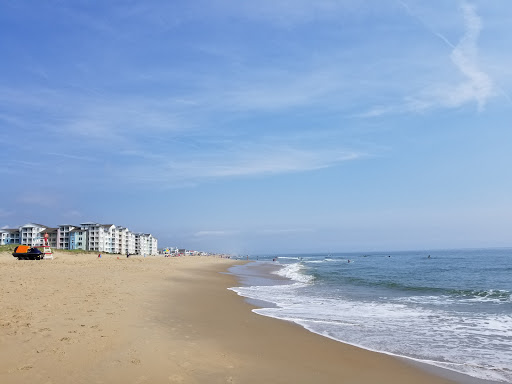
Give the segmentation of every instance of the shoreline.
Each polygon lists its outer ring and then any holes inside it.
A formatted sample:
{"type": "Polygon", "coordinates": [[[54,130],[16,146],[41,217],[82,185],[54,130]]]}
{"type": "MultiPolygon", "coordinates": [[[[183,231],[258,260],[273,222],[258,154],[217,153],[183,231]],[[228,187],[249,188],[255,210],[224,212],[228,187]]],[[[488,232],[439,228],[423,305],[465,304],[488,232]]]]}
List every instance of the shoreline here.
{"type": "Polygon", "coordinates": [[[391,356],[368,351],[317,335],[296,324],[259,315],[251,311],[256,308],[228,289],[238,284],[237,277],[225,271],[241,261],[208,257],[163,258],[159,257],[120,259],[109,255],[98,261],[94,255],[74,256],[56,254],[55,260],[33,262],[10,260],[11,256],[0,255],[0,289],[3,308],[0,318],[0,381],[14,384],[27,382],[40,383],[174,383],[328,383],[339,382],[362,383],[404,383],[446,384],[455,382],[391,356]]]}
{"type": "MultiPolygon", "coordinates": [[[[363,346],[334,338],[316,332],[307,327],[289,320],[283,320],[279,318],[260,313],[257,309],[268,308],[274,308],[278,306],[275,303],[244,296],[237,292],[235,288],[228,288],[236,292],[250,305],[254,307],[251,311],[258,315],[271,318],[276,320],[288,322],[294,325],[301,327],[310,332],[320,337],[325,338],[369,352],[389,356],[412,366],[418,367],[422,371],[429,373],[441,378],[449,379],[461,384],[496,384],[501,382],[497,381],[483,379],[440,366],[432,362],[378,350],[374,350],[363,346]]],[[[263,282],[263,285],[273,285],[272,282],[279,285],[286,281],[288,284],[293,284],[294,280],[273,273],[286,266],[278,266],[267,261],[259,265],[255,264],[251,267],[257,269],[264,274],[270,274],[263,282]]],[[[236,266],[229,269],[235,271],[231,273],[240,281],[239,286],[251,286],[250,275],[244,275],[248,272],[242,265],[243,271],[239,274],[240,269],[236,266]]],[[[254,261],[251,263],[258,263],[254,261]]]]}

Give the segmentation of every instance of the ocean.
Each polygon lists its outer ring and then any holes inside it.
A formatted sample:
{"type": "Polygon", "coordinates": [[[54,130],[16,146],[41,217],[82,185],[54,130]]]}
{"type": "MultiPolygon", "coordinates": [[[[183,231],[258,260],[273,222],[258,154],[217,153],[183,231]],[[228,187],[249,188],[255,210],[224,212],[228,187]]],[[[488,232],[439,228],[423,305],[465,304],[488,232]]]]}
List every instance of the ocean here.
{"type": "Polygon", "coordinates": [[[366,349],[408,358],[485,380],[512,383],[512,249],[472,249],[468,250],[434,250],[430,251],[312,254],[250,256],[251,263],[231,268],[231,272],[239,277],[242,286],[231,288],[239,294],[249,299],[259,307],[253,311],[263,315],[294,322],[315,333],[366,349]]]}

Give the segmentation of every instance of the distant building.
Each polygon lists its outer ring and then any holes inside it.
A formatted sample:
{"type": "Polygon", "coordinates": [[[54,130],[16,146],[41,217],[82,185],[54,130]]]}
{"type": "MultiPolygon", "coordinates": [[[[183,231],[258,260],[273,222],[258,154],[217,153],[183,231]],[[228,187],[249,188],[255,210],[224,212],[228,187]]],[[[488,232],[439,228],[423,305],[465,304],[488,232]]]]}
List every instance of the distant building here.
{"type": "Polygon", "coordinates": [[[58,248],[57,244],[59,243],[59,229],[57,228],[46,228],[43,235],[44,237],[44,234],[48,234],[48,242],[51,248],[58,248]]]}
{"type": "Polygon", "coordinates": [[[135,254],[135,245],[134,243],[135,239],[131,232],[128,228],[119,226],[116,229],[116,248],[120,254],[135,254]]]}
{"type": "Polygon", "coordinates": [[[22,244],[32,246],[41,246],[43,243],[44,235],[48,233],[48,238],[50,247],[58,249],[66,249],[70,250],[77,249],[108,253],[125,254],[158,255],[158,241],[153,235],[145,233],[134,233],[125,227],[112,224],[101,224],[93,222],[86,222],[79,225],[63,224],[56,228],[51,228],[42,224],[30,223],[21,226],[17,229],[0,229],[0,245],[9,244],[22,244]]]}
{"type": "Polygon", "coordinates": [[[19,229],[9,229],[5,228],[7,229],[0,229],[0,245],[13,244],[20,244],[20,240],[19,229]]]}
{"type": "Polygon", "coordinates": [[[84,223],[82,222],[81,228],[87,229],[89,234],[88,239],[88,250],[102,252],[114,253],[112,251],[112,234],[115,227],[113,224],[84,223]]]}
{"type": "Polygon", "coordinates": [[[43,238],[44,234],[43,232],[48,228],[40,224],[33,223],[29,223],[19,227],[19,238],[20,244],[28,245],[30,247],[42,245],[43,238]]]}
{"type": "Polygon", "coordinates": [[[72,229],[69,233],[69,249],[72,250],[76,250],[80,249],[83,250],[87,250],[87,244],[88,232],[86,229],[78,228],[74,228],[76,229],[72,229]]]}
{"type": "Polygon", "coordinates": [[[57,234],[58,238],[57,248],[60,249],[71,249],[70,246],[70,231],[72,231],[76,227],[68,224],[64,224],[59,226],[57,234]]]}

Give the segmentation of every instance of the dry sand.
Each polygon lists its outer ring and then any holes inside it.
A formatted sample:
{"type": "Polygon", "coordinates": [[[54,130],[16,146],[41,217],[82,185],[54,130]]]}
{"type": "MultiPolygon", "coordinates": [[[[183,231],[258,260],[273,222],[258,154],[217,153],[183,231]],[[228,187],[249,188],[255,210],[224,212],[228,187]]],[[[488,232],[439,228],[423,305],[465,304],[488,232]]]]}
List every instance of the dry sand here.
{"type": "Polygon", "coordinates": [[[449,382],[392,357],[363,350],[318,336],[290,323],[260,316],[251,312],[251,306],[227,288],[238,284],[233,276],[221,273],[236,261],[210,257],[152,258],[105,256],[98,260],[97,255],[72,255],[56,252],[54,260],[32,261],[17,261],[9,253],[0,254],[0,384],[29,383],[258,383],[355,383],[433,384],[449,382]]]}

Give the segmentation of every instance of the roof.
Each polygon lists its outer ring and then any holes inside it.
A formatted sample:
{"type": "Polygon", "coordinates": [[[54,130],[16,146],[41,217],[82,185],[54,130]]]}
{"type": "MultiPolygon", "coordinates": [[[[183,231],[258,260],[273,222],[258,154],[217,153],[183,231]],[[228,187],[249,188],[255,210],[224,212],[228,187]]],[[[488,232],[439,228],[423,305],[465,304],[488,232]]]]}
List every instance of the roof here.
{"type": "Polygon", "coordinates": [[[6,228],[2,228],[4,229],[0,229],[0,232],[8,232],[12,233],[15,232],[19,232],[19,229],[14,229],[6,228]]]}
{"type": "Polygon", "coordinates": [[[44,224],[32,223],[27,223],[27,224],[20,226],[23,227],[42,227],[46,228],[49,226],[42,225],[44,224]]]}

